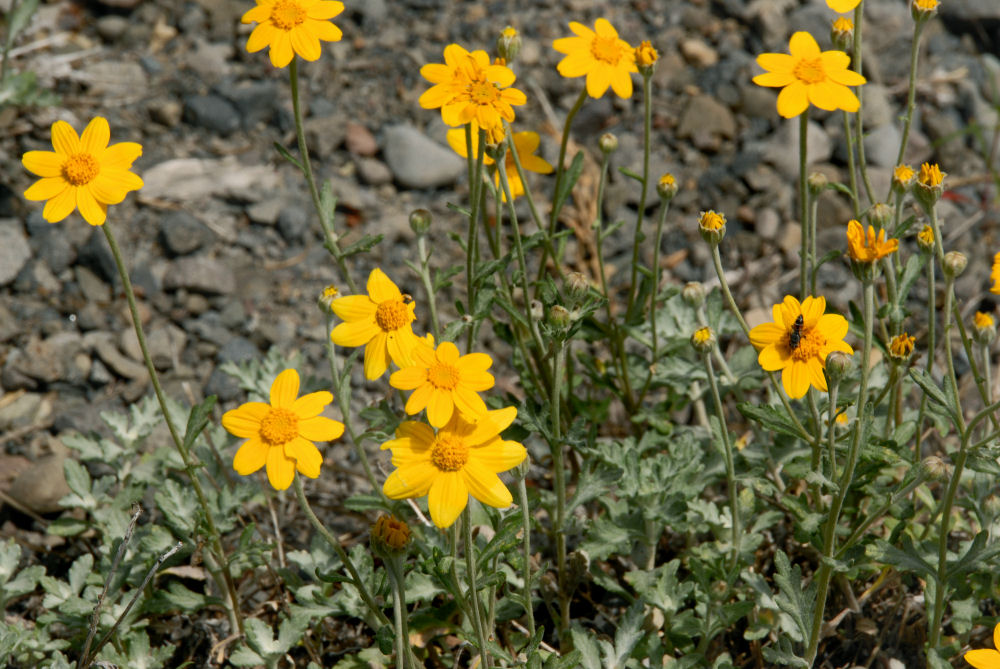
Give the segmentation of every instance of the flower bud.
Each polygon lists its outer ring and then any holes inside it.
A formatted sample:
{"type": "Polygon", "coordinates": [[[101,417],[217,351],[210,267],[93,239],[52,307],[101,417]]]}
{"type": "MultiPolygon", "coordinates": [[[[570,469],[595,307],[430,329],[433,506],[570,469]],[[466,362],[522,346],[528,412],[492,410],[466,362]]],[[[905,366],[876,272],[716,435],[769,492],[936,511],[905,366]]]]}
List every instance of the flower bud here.
{"type": "Polygon", "coordinates": [[[522,44],[521,38],[517,30],[508,25],[497,39],[496,46],[498,56],[504,60],[508,66],[516,59],[522,44]]]}
{"type": "Polygon", "coordinates": [[[838,50],[846,52],[850,50],[854,34],[854,26],[853,21],[845,17],[838,17],[833,23],[831,29],[831,41],[838,50]]]}
{"type": "Polygon", "coordinates": [[[380,515],[370,530],[370,542],[372,550],[378,555],[385,556],[403,553],[409,543],[411,536],[411,531],[406,522],[389,515],[380,515]]]}
{"type": "Polygon", "coordinates": [[[974,314],[973,321],[973,331],[976,341],[981,344],[988,345],[996,338],[996,326],[995,321],[992,315],[985,312],[978,311],[974,314]]]}
{"type": "Polygon", "coordinates": [[[990,517],[996,518],[1000,513],[1000,496],[991,493],[983,502],[983,511],[990,517]]]}
{"type": "Polygon", "coordinates": [[[569,311],[564,307],[560,305],[554,305],[549,310],[547,317],[548,323],[555,328],[560,329],[565,329],[571,322],[571,316],[569,311]]]}
{"type": "Polygon", "coordinates": [[[905,164],[901,164],[894,167],[892,178],[892,188],[895,193],[903,193],[910,188],[915,176],[913,168],[905,164]]]}
{"type": "Polygon", "coordinates": [[[913,186],[913,195],[928,213],[940,198],[943,192],[943,180],[947,173],[942,172],[937,164],[922,163],[916,182],[913,186]]]}
{"type": "Polygon", "coordinates": [[[815,197],[826,188],[829,182],[828,178],[823,172],[812,172],[807,179],[807,185],[811,195],[815,197]]]}
{"type": "Polygon", "coordinates": [[[925,470],[929,479],[937,481],[945,480],[949,475],[950,468],[944,460],[937,456],[928,456],[921,461],[920,467],[925,470]]]}
{"type": "Polygon", "coordinates": [[[935,242],[933,228],[929,225],[924,225],[917,237],[918,246],[923,253],[933,253],[935,242]]]}
{"type": "Polygon", "coordinates": [[[952,279],[956,278],[962,274],[966,268],[968,263],[968,259],[962,252],[952,251],[944,255],[943,271],[946,277],[952,279]]]}
{"type": "Polygon", "coordinates": [[[681,291],[682,298],[686,304],[695,309],[699,308],[705,302],[706,296],[706,291],[704,285],[699,282],[688,282],[681,291]]]}
{"type": "Polygon", "coordinates": [[[691,338],[691,344],[697,352],[704,354],[711,352],[715,345],[716,341],[716,336],[713,330],[709,327],[702,327],[694,332],[691,338]]]}
{"type": "Polygon", "coordinates": [[[600,138],[598,143],[600,149],[605,155],[609,155],[618,149],[619,143],[617,137],[612,133],[603,133],[600,138]]]}
{"type": "Polygon", "coordinates": [[[543,310],[543,306],[542,302],[536,299],[532,299],[529,304],[530,314],[535,321],[539,320],[544,316],[543,310]]]}
{"type": "Polygon", "coordinates": [[[906,362],[913,354],[915,343],[915,337],[908,335],[905,331],[892,339],[889,346],[889,356],[892,361],[899,364],[906,362]]]}
{"type": "Polygon", "coordinates": [[[656,187],[659,197],[665,202],[669,202],[676,194],[679,189],[674,176],[669,173],[665,173],[660,178],[656,187]]]}
{"type": "Polygon", "coordinates": [[[877,228],[886,228],[893,219],[894,215],[894,211],[892,207],[884,203],[879,202],[872,205],[868,212],[869,221],[874,224],[877,228]]]}
{"type": "Polygon", "coordinates": [[[409,216],[409,224],[414,233],[419,236],[425,235],[429,229],[432,219],[432,214],[426,209],[420,208],[411,212],[409,216]]]}
{"type": "Polygon", "coordinates": [[[852,365],[853,361],[851,356],[841,351],[834,351],[829,354],[825,361],[825,374],[830,385],[838,384],[849,371],[852,365]]]}
{"type": "Polygon", "coordinates": [[[726,229],[726,220],[725,216],[714,211],[710,210],[701,212],[699,218],[699,230],[702,237],[706,242],[712,246],[716,246],[721,242],[725,235],[726,229]]]}
{"type": "Polygon", "coordinates": [[[652,73],[655,64],[658,59],[658,54],[649,41],[642,41],[639,46],[635,48],[635,60],[637,68],[642,75],[647,76],[652,73]]]}
{"type": "Polygon", "coordinates": [[[327,314],[332,315],[332,303],[339,295],[339,289],[334,285],[332,284],[325,287],[317,299],[317,303],[320,310],[327,314]]]}
{"type": "Polygon", "coordinates": [[[910,6],[913,19],[918,22],[925,21],[932,17],[937,11],[939,4],[939,0],[911,0],[910,6]]]}
{"type": "Polygon", "coordinates": [[[568,294],[569,299],[574,303],[578,303],[584,299],[589,293],[590,289],[590,284],[586,276],[579,272],[571,272],[565,275],[564,284],[568,294]]]}

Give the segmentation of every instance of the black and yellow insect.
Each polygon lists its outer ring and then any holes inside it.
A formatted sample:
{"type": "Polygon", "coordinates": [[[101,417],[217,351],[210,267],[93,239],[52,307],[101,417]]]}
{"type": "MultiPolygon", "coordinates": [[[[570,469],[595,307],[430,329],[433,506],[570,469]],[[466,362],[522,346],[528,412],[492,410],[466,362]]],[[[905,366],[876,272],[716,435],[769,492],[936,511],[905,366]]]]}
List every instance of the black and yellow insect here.
{"type": "Polygon", "coordinates": [[[794,322],[788,337],[788,343],[790,351],[795,351],[798,347],[801,340],[804,323],[803,315],[799,314],[794,322]]]}

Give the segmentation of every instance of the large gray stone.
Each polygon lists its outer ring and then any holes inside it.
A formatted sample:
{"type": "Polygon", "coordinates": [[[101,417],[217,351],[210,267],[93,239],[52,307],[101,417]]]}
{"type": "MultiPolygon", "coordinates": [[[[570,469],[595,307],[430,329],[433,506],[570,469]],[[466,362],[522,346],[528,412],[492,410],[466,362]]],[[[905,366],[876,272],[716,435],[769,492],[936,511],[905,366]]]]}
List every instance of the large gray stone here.
{"type": "Polygon", "coordinates": [[[198,255],[179,258],[173,262],[164,279],[164,287],[169,290],[184,289],[207,294],[229,294],[235,290],[236,285],[232,270],[222,262],[209,256],[198,255]]]}
{"type": "Polygon", "coordinates": [[[0,223],[0,286],[6,285],[14,281],[18,274],[23,268],[31,257],[31,250],[21,225],[16,219],[2,219],[0,223]]]}
{"type": "Polygon", "coordinates": [[[465,161],[449,149],[432,140],[414,127],[409,125],[396,125],[388,128],[385,132],[384,157],[395,178],[401,185],[411,188],[432,188],[446,185],[455,182],[465,171],[466,165],[465,161]]]}

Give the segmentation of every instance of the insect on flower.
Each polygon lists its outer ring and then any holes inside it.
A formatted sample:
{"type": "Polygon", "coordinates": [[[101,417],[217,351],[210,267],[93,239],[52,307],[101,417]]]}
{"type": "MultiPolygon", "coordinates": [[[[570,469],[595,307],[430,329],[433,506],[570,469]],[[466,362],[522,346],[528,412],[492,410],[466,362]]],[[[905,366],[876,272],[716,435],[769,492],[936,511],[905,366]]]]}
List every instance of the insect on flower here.
{"type": "Polygon", "coordinates": [[[799,346],[801,340],[803,327],[804,327],[804,319],[802,314],[799,314],[794,322],[788,338],[789,348],[791,351],[795,351],[799,346]]]}

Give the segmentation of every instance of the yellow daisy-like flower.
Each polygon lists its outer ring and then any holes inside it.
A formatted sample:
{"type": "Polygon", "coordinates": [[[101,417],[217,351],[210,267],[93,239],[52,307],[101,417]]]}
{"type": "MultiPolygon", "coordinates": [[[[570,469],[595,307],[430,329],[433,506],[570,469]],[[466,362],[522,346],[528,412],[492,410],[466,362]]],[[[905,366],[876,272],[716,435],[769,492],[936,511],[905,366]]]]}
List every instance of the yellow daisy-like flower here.
{"type": "Polygon", "coordinates": [[[502,439],[499,434],[513,423],[517,408],[509,407],[490,412],[476,424],[467,422],[456,412],[448,424],[436,432],[428,425],[412,421],[403,422],[396,431],[396,439],[384,443],[380,448],[393,450],[392,464],[397,467],[384,482],[383,491],[389,499],[403,499],[428,495],[428,505],[432,521],[439,529],[451,526],[468,504],[468,494],[485,504],[498,508],[507,508],[512,502],[512,496],[497,474],[517,466],[528,456],[526,450],[521,443],[502,439]]]}
{"type": "Polygon", "coordinates": [[[825,298],[809,296],[801,303],[791,295],[785,297],[782,303],[774,305],[772,312],[774,322],[755,326],[750,333],[751,344],[759,351],[758,362],[765,371],[782,371],[782,384],[789,397],[796,399],[805,395],[811,385],[824,392],[828,389],[824,372],[826,357],[835,350],[853,355],[853,349],[843,340],[848,330],[848,321],[841,315],[824,313],[826,305],[825,298]]]}
{"type": "Polygon", "coordinates": [[[782,88],[777,100],[777,110],[782,117],[791,118],[804,113],[810,104],[825,110],[841,109],[850,112],[858,111],[860,103],[857,97],[848,87],[865,84],[867,80],[863,76],[849,69],[850,57],[844,52],[837,50],[821,52],[816,40],[808,32],[800,31],[793,34],[789,43],[789,54],[767,53],[759,55],[755,61],[768,72],[753,77],[753,82],[761,86],[782,88]]]}
{"type": "Polygon", "coordinates": [[[586,76],[586,87],[589,97],[601,98],[610,86],[620,98],[630,98],[634,89],[630,73],[638,73],[635,50],[629,43],[619,38],[617,31],[605,18],[597,18],[594,31],[579,22],[570,22],[569,27],[576,36],[557,39],[552,43],[555,50],[566,55],[556,66],[561,76],[569,78],[586,76]]]}
{"type": "Polygon", "coordinates": [[[28,151],[22,157],[22,164],[29,171],[41,178],[24,192],[24,198],[33,201],[48,200],[42,212],[45,220],[51,223],[63,220],[77,208],[88,224],[96,226],[105,223],[108,205],[117,204],[123,201],[128,192],[140,189],[143,185],[142,179],[130,171],[132,164],[142,153],[142,145],[132,142],[121,142],[109,146],[110,130],[107,120],[102,117],[96,117],[87,125],[81,137],[66,121],[56,121],[51,128],[51,139],[54,151],[28,151]]]}
{"type": "Polygon", "coordinates": [[[995,254],[992,265],[990,279],[993,284],[990,290],[991,293],[1000,294],[1000,252],[995,254]]]}
{"type": "MultiPolygon", "coordinates": [[[[540,137],[537,133],[529,131],[513,133],[513,142],[522,166],[524,170],[542,174],[548,174],[553,172],[553,166],[541,157],[534,155],[540,144],[540,137]]],[[[519,176],[512,152],[508,150],[505,156],[504,167],[512,197],[515,199],[525,193],[524,185],[519,176]]],[[[447,132],[447,141],[451,148],[463,158],[467,157],[467,148],[465,140],[465,131],[461,129],[454,129],[447,132]]],[[[472,126],[472,149],[474,155],[478,155],[478,147],[479,135],[476,124],[472,126]]],[[[484,165],[492,165],[496,162],[488,156],[484,156],[484,165]]],[[[500,190],[500,176],[497,172],[494,177],[494,182],[500,190]]],[[[502,200],[506,203],[506,194],[501,191],[502,200]]]]}
{"type": "Polygon", "coordinates": [[[375,268],[370,274],[366,286],[368,295],[347,296],[333,300],[331,307],[335,315],[346,321],[335,327],[331,333],[331,340],[338,346],[352,347],[365,346],[364,369],[366,378],[371,380],[382,376],[388,368],[390,360],[401,368],[412,365],[412,351],[424,343],[412,332],[412,324],[415,319],[415,306],[408,295],[402,294],[396,285],[379,269],[375,268]]]}
{"type": "Polygon", "coordinates": [[[826,0],[828,6],[835,11],[839,13],[846,13],[854,10],[860,2],[862,0],[826,0]]]}
{"type": "Polygon", "coordinates": [[[343,35],[341,29],[329,21],[344,11],[344,3],[333,0],[256,0],[257,6],[244,13],[241,23],[257,23],[248,40],[246,48],[251,54],[270,46],[269,57],[273,66],[280,68],[287,66],[296,54],[308,61],[316,61],[321,55],[321,41],[340,41],[343,35]]]}
{"type": "Polygon", "coordinates": [[[915,345],[915,337],[903,332],[892,339],[889,346],[889,351],[890,357],[899,361],[905,361],[912,355],[915,345]]]}
{"type": "Polygon", "coordinates": [[[491,133],[491,138],[498,141],[504,136],[503,121],[513,122],[515,117],[513,106],[525,105],[527,98],[519,89],[511,88],[516,78],[512,70],[503,64],[491,63],[488,54],[481,49],[470,53],[458,44],[452,44],[444,49],[445,64],[434,63],[425,65],[421,68],[421,75],[434,85],[420,96],[419,103],[425,109],[441,108],[442,119],[446,125],[457,126],[476,121],[478,126],[491,133]]]}
{"type": "Polygon", "coordinates": [[[967,651],[963,656],[966,661],[976,669],[1000,669],[1000,622],[994,627],[993,637],[995,649],[980,649],[967,651]]]}
{"type": "Polygon", "coordinates": [[[892,188],[898,192],[905,192],[906,189],[909,188],[915,176],[915,171],[909,165],[901,164],[894,167],[892,175],[892,188]]]}
{"type": "Polygon", "coordinates": [[[395,372],[390,376],[390,386],[402,390],[413,390],[405,406],[406,413],[413,415],[426,408],[428,421],[434,427],[441,428],[450,421],[457,408],[469,422],[474,422],[487,413],[487,407],[477,393],[493,387],[495,378],[486,371],[492,364],[492,358],[486,353],[470,353],[461,357],[457,347],[452,342],[442,342],[435,351],[428,347],[421,347],[413,350],[414,365],[395,372]]]}
{"type": "Polygon", "coordinates": [[[300,379],[296,369],[286,369],[277,376],[270,389],[270,403],[249,402],[225,413],[222,418],[222,425],[234,436],[248,439],[240,447],[234,458],[233,467],[241,475],[249,475],[266,466],[269,483],[277,490],[287,489],[292,483],[295,471],[310,478],[318,478],[323,458],[313,442],[319,441],[326,442],[340,437],[345,429],[341,422],[319,415],[333,399],[331,392],[321,391],[298,397],[300,379]]]}
{"type": "Polygon", "coordinates": [[[848,252],[852,260],[861,263],[872,263],[896,251],[899,244],[898,239],[886,239],[886,232],[883,228],[876,233],[874,226],[868,226],[867,233],[858,221],[851,219],[848,224],[847,230],[848,252]]]}
{"type": "Polygon", "coordinates": [[[921,165],[919,174],[917,178],[918,184],[926,188],[936,188],[941,186],[946,173],[943,173],[937,163],[932,164],[926,162],[921,165]]]}

